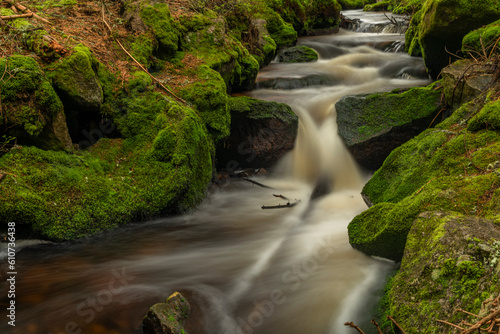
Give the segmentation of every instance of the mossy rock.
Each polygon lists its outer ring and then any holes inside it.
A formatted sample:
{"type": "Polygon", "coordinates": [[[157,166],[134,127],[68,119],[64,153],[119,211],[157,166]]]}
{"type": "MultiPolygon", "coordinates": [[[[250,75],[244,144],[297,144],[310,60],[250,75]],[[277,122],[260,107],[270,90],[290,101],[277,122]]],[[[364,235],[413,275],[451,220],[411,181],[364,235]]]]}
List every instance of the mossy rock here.
{"type": "MultiPolygon", "coordinates": [[[[143,1],[136,4],[140,6],[140,16],[146,26],[151,28],[158,43],[158,47],[156,51],[158,57],[167,59],[175,54],[179,47],[180,39],[179,34],[180,36],[179,30],[172,18],[167,3],[159,3],[152,1],[143,1]]],[[[148,47],[152,45],[149,44],[148,47]]]]}
{"type": "Polygon", "coordinates": [[[294,63],[313,62],[318,60],[318,54],[312,49],[308,47],[304,46],[296,46],[294,47],[286,48],[279,53],[276,58],[277,61],[283,63],[294,63]]]}
{"type": "Polygon", "coordinates": [[[420,214],[414,223],[409,233],[406,248],[399,272],[391,282],[388,294],[390,306],[386,312],[394,317],[400,326],[409,334],[426,333],[442,333],[450,331],[450,326],[435,321],[441,319],[457,324],[462,321],[474,323],[476,319],[463,312],[455,312],[458,308],[484,317],[490,304],[485,304],[482,308],[482,302],[498,295],[500,284],[498,277],[500,270],[498,255],[500,251],[499,234],[498,229],[491,221],[450,211],[431,211],[420,214]]]}
{"type": "Polygon", "coordinates": [[[478,131],[482,129],[500,130],[500,100],[496,100],[491,102],[487,104],[480,110],[478,114],[473,117],[468,123],[468,129],[471,131],[478,131]]]}
{"type": "Polygon", "coordinates": [[[433,84],[423,88],[415,88],[402,92],[396,91],[379,94],[348,96],[342,98],[336,104],[338,131],[340,136],[357,161],[364,167],[373,170],[379,168],[392,150],[409,140],[427,128],[442,107],[440,102],[441,92],[439,84],[433,84]]]}
{"type": "Polygon", "coordinates": [[[205,123],[215,142],[221,140],[229,135],[230,119],[230,115],[227,104],[228,100],[225,83],[219,73],[205,65],[201,65],[197,70],[198,80],[182,88],[180,92],[180,96],[194,105],[196,109],[205,123]]]}
{"type": "Polygon", "coordinates": [[[149,334],[163,333],[168,334],[185,334],[184,323],[191,313],[191,307],[187,299],[179,292],[174,292],[165,302],[156,304],[151,307],[143,320],[143,325],[144,333],[149,334]]]}
{"type": "Polygon", "coordinates": [[[18,144],[33,145],[46,149],[58,150],[71,148],[72,144],[68,132],[64,110],[61,101],[38,64],[33,58],[22,56],[13,56],[0,60],[0,71],[6,74],[0,82],[0,95],[2,103],[2,113],[0,120],[6,134],[17,137],[18,144]]]}
{"type": "Polygon", "coordinates": [[[365,5],[371,4],[376,2],[376,0],[338,0],[338,2],[341,6],[343,10],[354,9],[363,9],[365,5]]]}
{"type": "Polygon", "coordinates": [[[489,58],[493,54],[500,53],[500,47],[497,42],[500,35],[500,19],[494,22],[481,28],[475,30],[469,33],[463,38],[462,43],[462,52],[466,54],[469,53],[476,58],[489,58]]]}
{"type": "Polygon", "coordinates": [[[391,5],[391,1],[387,1],[382,1],[371,4],[368,4],[364,6],[364,10],[367,11],[387,11],[390,7],[391,5]]]}
{"type": "Polygon", "coordinates": [[[272,167],[288,152],[293,148],[297,134],[298,124],[298,118],[287,104],[259,100],[247,97],[233,97],[228,100],[231,114],[231,132],[228,138],[220,142],[217,148],[217,166],[232,173],[235,169],[250,168],[272,167]]]}
{"type": "Polygon", "coordinates": [[[482,197],[487,193],[500,188],[500,178],[494,172],[483,175],[466,177],[460,176],[446,176],[434,178],[411,195],[406,197],[397,203],[381,203],[376,205],[354,218],[348,227],[349,235],[349,241],[353,247],[359,249],[367,254],[383,257],[396,261],[400,261],[404,253],[407,235],[414,221],[420,213],[429,210],[438,210],[464,212],[471,215],[483,211],[491,199],[482,197]]]}
{"type": "Polygon", "coordinates": [[[433,78],[437,77],[442,69],[449,64],[449,59],[450,55],[447,51],[454,53],[461,49],[463,37],[470,32],[484,25],[494,22],[500,18],[500,9],[496,0],[477,1],[461,0],[427,0],[423,6],[422,11],[422,18],[419,24],[419,30],[418,34],[423,53],[424,60],[429,73],[433,78]]]}

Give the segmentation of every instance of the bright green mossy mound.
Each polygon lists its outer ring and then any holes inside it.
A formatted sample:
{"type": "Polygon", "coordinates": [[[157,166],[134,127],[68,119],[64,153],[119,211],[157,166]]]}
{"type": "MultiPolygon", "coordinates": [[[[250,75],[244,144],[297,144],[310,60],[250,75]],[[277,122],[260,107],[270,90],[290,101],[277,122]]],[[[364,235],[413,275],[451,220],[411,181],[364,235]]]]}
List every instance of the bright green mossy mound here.
{"type": "Polygon", "coordinates": [[[0,116],[0,128],[3,132],[18,138],[18,144],[35,145],[42,148],[57,150],[70,148],[71,146],[62,103],[37,63],[33,58],[22,56],[13,56],[0,59],[0,73],[4,73],[0,82],[1,111],[0,116]]]}
{"type": "Polygon", "coordinates": [[[310,48],[305,46],[296,46],[288,48],[283,50],[278,54],[276,58],[278,62],[285,63],[294,63],[313,62],[318,60],[318,56],[317,52],[310,48]]]}
{"type": "Polygon", "coordinates": [[[500,46],[498,42],[498,38],[500,37],[500,20],[499,20],[484,27],[475,30],[469,33],[463,38],[462,43],[462,52],[466,53],[470,53],[476,58],[481,57],[485,58],[489,58],[492,54],[496,53],[500,53],[500,46]]]}
{"type": "Polygon", "coordinates": [[[387,0],[386,1],[382,1],[371,4],[366,5],[364,8],[365,11],[387,11],[391,5],[391,1],[387,0]]]}
{"type": "Polygon", "coordinates": [[[212,144],[201,121],[192,109],[179,107],[159,94],[153,94],[141,99],[135,99],[128,104],[129,112],[118,122],[118,128],[129,138],[123,139],[102,139],[88,151],[70,155],[62,152],[44,151],[31,147],[14,150],[0,158],[0,169],[9,175],[0,185],[2,196],[0,211],[0,222],[15,221],[20,225],[26,225],[40,237],[52,240],[69,240],[89,235],[135,220],[141,220],[172,212],[180,212],[195,205],[203,198],[206,187],[211,178],[212,162],[211,158],[212,144]],[[157,100],[155,104],[145,104],[151,99],[157,100]]]}
{"type": "Polygon", "coordinates": [[[338,0],[338,2],[341,6],[343,10],[350,9],[360,9],[364,8],[365,5],[374,3],[377,0],[338,0]]]}
{"type": "Polygon", "coordinates": [[[499,271],[500,235],[498,229],[491,221],[461,214],[457,212],[447,213],[433,211],[423,213],[416,219],[409,234],[404,257],[400,270],[390,284],[391,289],[388,295],[388,306],[385,314],[393,316],[401,327],[409,334],[432,333],[450,333],[450,326],[436,321],[436,319],[445,320],[457,325],[462,321],[474,324],[478,319],[463,312],[457,312],[458,308],[485,317],[492,303],[481,304],[486,300],[496,298],[500,289],[499,271]]]}

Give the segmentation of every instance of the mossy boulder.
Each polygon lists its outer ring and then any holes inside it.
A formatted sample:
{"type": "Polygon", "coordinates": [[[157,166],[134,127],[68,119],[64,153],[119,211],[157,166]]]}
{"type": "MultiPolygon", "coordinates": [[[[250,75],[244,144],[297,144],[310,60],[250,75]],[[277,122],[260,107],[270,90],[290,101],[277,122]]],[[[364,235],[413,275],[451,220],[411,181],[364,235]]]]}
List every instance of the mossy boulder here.
{"type": "Polygon", "coordinates": [[[318,54],[312,49],[308,47],[304,46],[296,46],[288,48],[283,50],[277,55],[276,60],[282,63],[296,63],[309,62],[313,62],[318,60],[318,54]]]}
{"type": "Polygon", "coordinates": [[[434,178],[408,196],[396,203],[380,203],[354,218],[348,227],[349,235],[349,241],[353,247],[362,251],[369,255],[384,257],[396,261],[400,261],[403,255],[408,234],[415,220],[420,213],[429,210],[455,211],[467,214],[475,214],[479,212],[484,212],[492,198],[485,198],[484,195],[500,187],[500,177],[491,172],[483,175],[465,177],[461,176],[442,176],[434,178]]]}
{"type": "Polygon", "coordinates": [[[263,101],[247,97],[234,97],[229,99],[229,107],[231,114],[231,131],[230,136],[220,143],[217,149],[217,164],[219,168],[231,171],[242,168],[249,168],[272,167],[286,153],[293,148],[297,132],[298,118],[288,105],[280,103],[263,101]]]}
{"type": "Polygon", "coordinates": [[[0,72],[4,74],[0,82],[0,88],[1,108],[0,121],[3,133],[17,138],[17,143],[23,145],[34,145],[44,149],[59,150],[72,148],[71,139],[69,135],[63,105],[61,101],[38,64],[33,58],[22,56],[12,56],[8,58],[0,59],[0,72]]]}
{"type": "Polygon", "coordinates": [[[158,303],[152,306],[143,320],[143,331],[147,334],[185,334],[184,325],[185,321],[190,315],[191,311],[191,307],[187,299],[180,292],[175,292],[163,303],[158,303]]]}
{"type": "Polygon", "coordinates": [[[385,1],[377,1],[376,3],[370,4],[365,5],[364,8],[365,11],[386,11],[393,6],[391,6],[391,1],[387,0],[385,1]]]}
{"type": "Polygon", "coordinates": [[[500,100],[496,100],[488,103],[473,117],[469,120],[468,125],[468,130],[473,131],[478,131],[484,129],[500,130],[500,100]]]}
{"type": "Polygon", "coordinates": [[[500,47],[497,42],[498,38],[500,35],[500,20],[497,21],[468,33],[462,40],[462,52],[466,54],[469,53],[476,58],[489,58],[492,54],[496,53],[500,53],[500,47]]]}
{"type": "Polygon", "coordinates": [[[391,151],[418,134],[428,128],[434,118],[443,106],[440,102],[441,93],[440,84],[433,84],[423,88],[413,88],[404,92],[396,91],[387,93],[366,95],[348,96],[341,98],[336,104],[338,131],[345,144],[353,156],[361,166],[373,170],[379,168],[391,151]]]}
{"type": "Polygon", "coordinates": [[[391,315],[408,334],[427,333],[447,333],[451,330],[450,326],[436,321],[436,319],[444,320],[458,325],[462,320],[473,324],[478,320],[464,312],[457,312],[458,308],[482,316],[486,315],[493,305],[489,303],[481,304],[486,300],[496,298],[500,289],[499,275],[500,233],[498,228],[492,221],[455,212],[432,211],[419,214],[410,231],[400,270],[390,283],[389,301],[386,313],[391,315]]]}
{"type": "Polygon", "coordinates": [[[500,18],[500,9],[496,0],[479,1],[459,0],[427,0],[421,9],[421,13],[417,14],[419,20],[412,21],[413,28],[411,29],[412,39],[418,39],[418,41],[411,41],[410,45],[418,43],[421,47],[422,54],[429,74],[436,79],[442,69],[449,64],[450,53],[457,53],[462,47],[462,40],[465,35],[474,30],[484,25],[494,22],[500,18]],[[414,24],[418,24],[417,28],[414,24]]]}

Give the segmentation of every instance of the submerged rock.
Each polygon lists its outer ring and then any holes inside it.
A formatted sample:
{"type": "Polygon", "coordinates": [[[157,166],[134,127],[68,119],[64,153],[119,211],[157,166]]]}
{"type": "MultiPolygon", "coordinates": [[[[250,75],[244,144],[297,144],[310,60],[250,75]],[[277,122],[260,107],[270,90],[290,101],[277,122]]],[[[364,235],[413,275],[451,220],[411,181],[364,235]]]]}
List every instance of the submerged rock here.
{"type": "Polygon", "coordinates": [[[263,101],[247,97],[236,97],[229,100],[231,115],[231,134],[217,147],[217,165],[221,168],[232,171],[243,168],[271,167],[287,152],[293,148],[297,132],[298,119],[289,106],[281,103],[263,101]]]}
{"type": "Polygon", "coordinates": [[[442,107],[440,100],[441,92],[439,85],[434,84],[424,88],[414,88],[402,93],[394,92],[379,94],[348,96],[342,98],[335,104],[337,115],[338,133],[353,156],[359,164],[365,168],[373,170],[379,168],[392,150],[404,143],[427,128],[442,107]]]}
{"type": "Polygon", "coordinates": [[[191,308],[189,303],[185,297],[179,292],[175,292],[163,303],[159,303],[154,305],[150,308],[148,313],[143,320],[143,332],[146,334],[185,334],[184,323],[191,313],[191,308]]]}

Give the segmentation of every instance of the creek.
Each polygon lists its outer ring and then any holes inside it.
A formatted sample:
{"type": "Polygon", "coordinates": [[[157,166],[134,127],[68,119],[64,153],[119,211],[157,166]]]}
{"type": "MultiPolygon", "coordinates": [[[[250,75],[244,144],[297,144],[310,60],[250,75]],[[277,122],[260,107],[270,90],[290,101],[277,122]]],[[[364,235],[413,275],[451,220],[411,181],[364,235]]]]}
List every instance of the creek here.
{"type": "Polygon", "coordinates": [[[337,135],[334,104],[341,96],[426,85],[428,81],[421,59],[410,57],[403,53],[404,34],[385,31],[392,25],[383,14],[346,11],[344,16],[362,19],[357,31],[340,30],[338,34],[300,38],[299,44],[315,48],[321,59],[313,63],[288,64],[274,63],[262,70],[258,77],[257,88],[245,95],[289,104],[300,119],[295,148],[273,170],[272,175],[256,179],[275,189],[266,189],[244,181],[232,182],[213,191],[193,213],[126,226],[76,243],[26,245],[17,255],[16,302],[16,327],[10,327],[5,320],[6,299],[2,299],[0,333],[142,333],[142,319],[151,305],[163,301],[174,291],[182,291],[193,304],[193,314],[186,327],[187,333],[228,334],[248,333],[269,334],[311,333],[332,334],[355,333],[355,329],[347,328],[342,323],[352,321],[370,331],[372,313],[388,273],[396,267],[392,262],[368,257],[352,248],[348,243],[347,226],[354,216],[367,209],[359,193],[371,174],[359,169],[337,135]],[[262,211],[261,205],[286,204],[286,200],[272,196],[280,194],[299,204],[291,208],[262,211]],[[322,196],[311,196],[317,184],[326,189],[322,196]]]}

